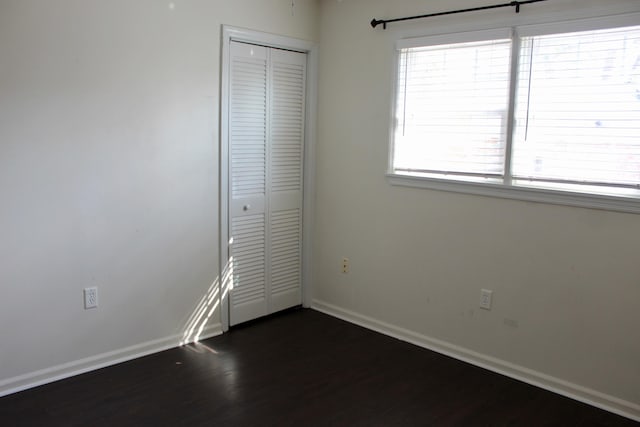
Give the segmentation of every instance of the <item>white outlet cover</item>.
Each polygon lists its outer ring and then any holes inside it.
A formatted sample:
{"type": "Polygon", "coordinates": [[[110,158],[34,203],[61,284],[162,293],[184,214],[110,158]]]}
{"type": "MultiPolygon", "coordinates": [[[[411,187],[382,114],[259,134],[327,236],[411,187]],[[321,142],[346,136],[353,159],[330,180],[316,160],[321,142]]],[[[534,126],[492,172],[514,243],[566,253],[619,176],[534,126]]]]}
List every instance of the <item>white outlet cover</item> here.
{"type": "Polygon", "coordinates": [[[491,309],[492,301],[492,295],[493,291],[491,290],[481,289],[480,308],[487,309],[485,310],[489,310],[491,309]]]}
{"type": "Polygon", "coordinates": [[[92,287],[83,289],[84,299],[84,308],[87,309],[96,308],[98,305],[98,292],[97,287],[92,287]]]}

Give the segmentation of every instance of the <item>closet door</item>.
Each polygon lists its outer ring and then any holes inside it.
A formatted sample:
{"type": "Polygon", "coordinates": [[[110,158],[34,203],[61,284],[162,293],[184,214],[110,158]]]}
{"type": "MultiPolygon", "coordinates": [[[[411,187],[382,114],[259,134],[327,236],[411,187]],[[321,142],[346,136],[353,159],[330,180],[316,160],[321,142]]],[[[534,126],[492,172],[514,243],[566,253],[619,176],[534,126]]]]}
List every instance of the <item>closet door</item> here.
{"type": "Polygon", "coordinates": [[[229,165],[230,177],[230,245],[232,277],[232,288],[230,292],[230,324],[232,325],[267,314],[267,289],[266,254],[267,222],[266,200],[267,178],[267,70],[267,48],[240,43],[232,42],[230,52],[230,89],[229,116],[230,160],[229,165]]]}
{"type": "Polygon", "coordinates": [[[304,131],[305,54],[236,42],[232,42],[230,52],[229,152],[230,212],[230,249],[233,280],[230,292],[230,326],[300,304],[301,300],[302,175],[304,131]]]}
{"type": "Polygon", "coordinates": [[[270,153],[269,218],[270,238],[269,242],[270,254],[269,264],[270,284],[270,313],[301,304],[302,250],[303,156],[304,139],[306,55],[302,53],[272,49],[270,65],[272,78],[270,106],[270,153]]]}

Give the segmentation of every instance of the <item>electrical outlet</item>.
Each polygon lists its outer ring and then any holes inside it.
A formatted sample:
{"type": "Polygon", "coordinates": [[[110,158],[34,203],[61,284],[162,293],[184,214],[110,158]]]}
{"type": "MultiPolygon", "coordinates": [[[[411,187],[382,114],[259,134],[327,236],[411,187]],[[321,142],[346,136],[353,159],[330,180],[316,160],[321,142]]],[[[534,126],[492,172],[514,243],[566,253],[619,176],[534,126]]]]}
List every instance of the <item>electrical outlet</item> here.
{"type": "Polygon", "coordinates": [[[96,308],[98,305],[98,292],[97,287],[90,287],[84,289],[84,308],[87,309],[96,308]]]}
{"type": "Polygon", "coordinates": [[[345,274],[349,273],[350,269],[350,262],[349,258],[346,258],[346,257],[342,259],[342,273],[345,274]]]}
{"type": "Polygon", "coordinates": [[[492,300],[492,295],[493,291],[491,290],[481,289],[480,308],[486,309],[487,310],[491,310],[492,300]]]}

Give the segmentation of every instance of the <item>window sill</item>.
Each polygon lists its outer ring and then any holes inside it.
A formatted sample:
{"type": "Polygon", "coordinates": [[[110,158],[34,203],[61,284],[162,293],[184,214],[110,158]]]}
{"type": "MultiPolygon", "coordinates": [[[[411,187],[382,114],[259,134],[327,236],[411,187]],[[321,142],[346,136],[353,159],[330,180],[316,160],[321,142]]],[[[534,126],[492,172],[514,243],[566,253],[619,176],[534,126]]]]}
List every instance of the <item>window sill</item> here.
{"type": "Polygon", "coordinates": [[[392,185],[436,190],[509,199],[559,205],[571,206],[629,213],[640,214],[640,197],[591,194],[582,193],[557,189],[550,189],[498,183],[465,181],[448,179],[386,173],[386,178],[388,183],[392,185]]]}

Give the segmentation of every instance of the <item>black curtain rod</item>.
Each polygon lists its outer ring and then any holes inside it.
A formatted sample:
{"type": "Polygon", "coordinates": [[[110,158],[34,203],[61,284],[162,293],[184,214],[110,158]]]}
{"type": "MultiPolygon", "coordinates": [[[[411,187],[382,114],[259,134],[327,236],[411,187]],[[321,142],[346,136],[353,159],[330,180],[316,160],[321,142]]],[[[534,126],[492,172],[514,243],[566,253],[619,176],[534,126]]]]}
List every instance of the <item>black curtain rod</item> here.
{"type": "Polygon", "coordinates": [[[439,16],[462,13],[484,10],[507,7],[515,7],[516,14],[520,12],[520,6],[526,4],[539,2],[547,0],[525,0],[521,1],[512,1],[508,3],[499,4],[479,7],[457,10],[414,16],[383,20],[378,20],[374,18],[371,22],[371,25],[374,29],[377,25],[382,24],[384,29],[386,29],[388,23],[410,20],[439,16]]]}

